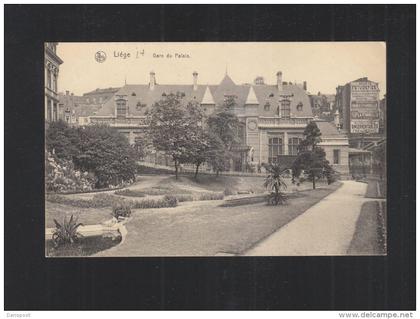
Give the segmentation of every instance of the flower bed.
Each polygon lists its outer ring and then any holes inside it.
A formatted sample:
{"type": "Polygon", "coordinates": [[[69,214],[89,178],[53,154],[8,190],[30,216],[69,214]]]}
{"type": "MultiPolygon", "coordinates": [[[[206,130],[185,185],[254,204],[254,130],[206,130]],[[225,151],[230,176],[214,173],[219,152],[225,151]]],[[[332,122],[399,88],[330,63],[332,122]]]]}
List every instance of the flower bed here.
{"type": "Polygon", "coordinates": [[[82,239],[77,243],[69,245],[65,245],[57,247],[56,248],[51,240],[47,240],[45,248],[46,250],[46,256],[51,257],[77,257],[90,256],[101,251],[108,249],[117,245],[121,242],[121,237],[114,238],[108,237],[96,236],[94,237],[87,237],[82,239]]]}

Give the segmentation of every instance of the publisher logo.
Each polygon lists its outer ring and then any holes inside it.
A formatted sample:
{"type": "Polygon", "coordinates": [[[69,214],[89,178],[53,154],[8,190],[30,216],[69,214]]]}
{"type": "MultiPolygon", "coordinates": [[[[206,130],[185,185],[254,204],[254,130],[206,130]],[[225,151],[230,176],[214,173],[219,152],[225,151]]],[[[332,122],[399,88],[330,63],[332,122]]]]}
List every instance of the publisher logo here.
{"type": "Polygon", "coordinates": [[[102,63],[106,60],[106,56],[107,57],[105,52],[101,51],[97,51],[95,54],[95,59],[98,63],[102,63]]]}

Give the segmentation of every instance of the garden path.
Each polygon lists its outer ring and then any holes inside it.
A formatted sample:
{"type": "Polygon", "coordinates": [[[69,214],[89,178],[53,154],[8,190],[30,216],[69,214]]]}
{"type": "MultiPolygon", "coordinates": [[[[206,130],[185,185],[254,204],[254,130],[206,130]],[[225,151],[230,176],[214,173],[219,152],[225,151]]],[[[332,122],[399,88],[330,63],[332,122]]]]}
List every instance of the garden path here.
{"type": "Polygon", "coordinates": [[[345,255],[353,236],[362,205],[368,199],[364,198],[366,192],[367,184],[353,181],[343,181],[343,186],[310,208],[304,213],[272,234],[249,250],[244,254],[251,256],[285,256],[302,255],[306,256],[311,255],[345,255]]]}

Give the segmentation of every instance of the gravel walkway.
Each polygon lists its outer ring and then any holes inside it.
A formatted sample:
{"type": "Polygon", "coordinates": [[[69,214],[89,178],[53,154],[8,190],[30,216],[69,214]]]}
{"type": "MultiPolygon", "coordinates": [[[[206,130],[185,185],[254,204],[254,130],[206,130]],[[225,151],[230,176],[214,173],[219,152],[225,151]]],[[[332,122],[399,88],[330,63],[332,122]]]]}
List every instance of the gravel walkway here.
{"type": "Polygon", "coordinates": [[[310,208],[304,213],[256,245],[244,254],[251,256],[284,256],[333,255],[345,255],[352,239],[360,212],[362,204],[367,200],[364,197],[367,188],[367,184],[353,181],[344,181],[343,186],[310,208]]]}

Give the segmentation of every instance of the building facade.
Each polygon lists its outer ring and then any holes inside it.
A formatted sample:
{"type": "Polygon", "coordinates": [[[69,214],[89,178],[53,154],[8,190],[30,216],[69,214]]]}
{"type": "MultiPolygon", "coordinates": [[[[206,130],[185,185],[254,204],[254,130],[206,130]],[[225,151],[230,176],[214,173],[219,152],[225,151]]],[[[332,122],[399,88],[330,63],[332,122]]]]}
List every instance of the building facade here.
{"type": "Polygon", "coordinates": [[[370,81],[365,77],[348,83],[342,86],[337,86],[336,104],[342,118],[342,130],[348,134],[351,147],[358,148],[363,148],[363,146],[373,141],[381,138],[380,129],[379,88],[377,82],[370,81]]]}
{"type": "MultiPolygon", "coordinates": [[[[198,83],[198,73],[194,71],[191,85],[165,85],[157,84],[155,72],[150,72],[150,83],[143,85],[124,85],[93,114],[89,115],[89,123],[106,123],[118,129],[122,134],[126,135],[130,143],[134,144],[137,139],[141,139],[147,127],[147,114],[154,103],[162,99],[165,95],[178,92],[183,93],[185,101],[196,101],[207,115],[211,114],[229,98],[235,100],[232,110],[240,120],[241,127],[240,132],[241,142],[235,149],[239,155],[231,166],[231,170],[246,171],[251,167],[256,167],[266,163],[277,162],[297,155],[299,142],[303,139],[303,132],[309,122],[314,120],[309,96],[305,89],[307,83],[297,84],[283,81],[281,72],[276,73],[275,84],[266,84],[262,78],[258,77],[253,84],[236,84],[227,73],[218,85],[202,85],[198,83]]],[[[317,120],[318,125],[323,135],[321,145],[325,150],[329,161],[335,169],[344,175],[348,174],[348,140],[346,136],[338,131],[333,123],[317,120]]]]}
{"type": "Polygon", "coordinates": [[[45,60],[44,67],[44,83],[45,105],[45,119],[46,123],[59,120],[61,112],[59,104],[58,87],[59,68],[63,61],[57,56],[56,50],[58,43],[54,42],[48,42],[44,44],[44,56],[45,60]]]}

